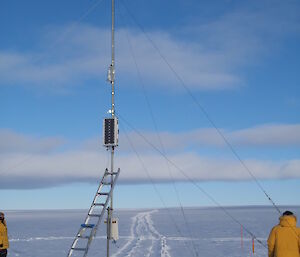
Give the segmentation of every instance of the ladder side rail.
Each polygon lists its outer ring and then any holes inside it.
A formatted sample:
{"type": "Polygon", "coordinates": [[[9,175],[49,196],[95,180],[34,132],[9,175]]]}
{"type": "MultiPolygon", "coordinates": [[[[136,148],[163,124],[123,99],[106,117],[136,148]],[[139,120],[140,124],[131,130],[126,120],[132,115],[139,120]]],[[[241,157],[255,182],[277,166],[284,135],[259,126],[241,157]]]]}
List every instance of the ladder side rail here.
{"type": "MultiPolygon", "coordinates": [[[[107,194],[107,199],[105,203],[105,208],[102,209],[105,210],[107,206],[112,193],[115,186],[117,180],[120,173],[120,168],[118,168],[118,170],[116,174],[115,173],[115,178],[113,179],[110,191],[108,195],[107,194]]],[[[95,227],[95,231],[97,231],[97,229],[100,223],[100,219],[99,219],[95,227]]],[[[96,233],[95,234],[96,236],[96,233]]]]}
{"type": "Polygon", "coordinates": [[[100,184],[96,193],[93,200],[88,212],[88,213],[85,220],[85,224],[87,224],[90,219],[90,216],[88,215],[92,214],[93,208],[94,210],[95,206],[94,204],[95,204],[98,197],[99,197],[99,193],[100,193],[103,186],[104,180],[107,175],[108,171],[108,169],[106,168],[103,176],[101,180],[100,184]]]}
{"type": "MultiPolygon", "coordinates": [[[[93,238],[95,237],[98,229],[98,227],[102,219],[105,212],[106,208],[108,204],[112,193],[117,180],[120,173],[120,168],[119,168],[115,176],[115,177],[112,182],[111,188],[109,194],[108,193],[107,198],[102,210],[102,211],[97,223],[93,229],[93,231],[91,237],[88,241],[86,249],[87,249],[84,255],[84,257],[86,257],[87,253],[88,250],[93,238]]],[[[109,234],[108,236],[110,236],[109,234]]]]}
{"type": "Polygon", "coordinates": [[[91,210],[95,209],[94,208],[94,204],[96,201],[103,186],[103,183],[108,171],[107,167],[105,170],[105,172],[102,178],[98,188],[95,195],[91,205],[89,209],[88,213],[85,219],[85,222],[83,223],[87,224],[89,220],[90,219],[89,214],[91,214],[91,210]]]}
{"type": "Polygon", "coordinates": [[[109,201],[109,197],[107,195],[107,200],[106,200],[100,215],[98,219],[97,225],[93,228],[91,233],[90,234],[90,238],[89,238],[87,243],[86,250],[83,257],[86,257],[88,252],[88,250],[92,241],[96,235],[96,232],[98,228],[98,225],[101,221],[105,213],[106,209],[107,206],[109,201]]]}
{"type": "MultiPolygon", "coordinates": [[[[90,218],[89,215],[91,210],[94,206],[94,202],[95,202],[98,196],[99,191],[100,192],[103,185],[103,182],[105,178],[107,175],[108,169],[106,168],[103,176],[100,183],[92,203],[89,209],[87,216],[86,216],[84,224],[87,224],[90,218]]],[[[76,236],[71,246],[70,252],[69,250],[68,257],[70,257],[71,256],[74,250],[72,248],[75,248],[79,238],[80,234],[86,230],[86,228],[80,228],[76,235],[76,236]]]]}

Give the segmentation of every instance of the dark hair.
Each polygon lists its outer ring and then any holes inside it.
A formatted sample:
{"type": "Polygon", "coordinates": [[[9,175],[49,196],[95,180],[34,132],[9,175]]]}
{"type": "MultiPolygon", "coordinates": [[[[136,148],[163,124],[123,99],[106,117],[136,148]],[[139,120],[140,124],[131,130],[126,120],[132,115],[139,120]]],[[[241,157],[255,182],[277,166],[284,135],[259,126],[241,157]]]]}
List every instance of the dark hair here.
{"type": "Polygon", "coordinates": [[[294,215],[293,212],[287,210],[287,212],[286,210],[283,214],[283,216],[287,216],[294,215]]]}

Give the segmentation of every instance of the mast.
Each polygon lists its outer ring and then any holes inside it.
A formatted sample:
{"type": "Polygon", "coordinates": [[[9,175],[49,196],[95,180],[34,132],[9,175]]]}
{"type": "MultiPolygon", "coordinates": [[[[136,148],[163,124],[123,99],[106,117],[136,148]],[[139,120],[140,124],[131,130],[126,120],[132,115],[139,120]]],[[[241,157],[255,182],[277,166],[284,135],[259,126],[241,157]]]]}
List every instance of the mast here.
{"type": "MultiPolygon", "coordinates": [[[[111,19],[112,17],[111,24],[111,59],[110,72],[111,76],[110,80],[111,84],[111,117],[115,119],[115,87],[114,89],[115,83],[115,42],[114,38],[115,26],[115,5],[114,0],[112,0],[111,3],[111,19]]],[[[107,212],[107,257],[111,256],[110,255],[110,251],[111,229],[111,225],[113,213],[113,190],[111,193],[110,203],[110,207],[108,207],[107,212]]],[[[111,165],[110,169],[111,175],[111,190],[112,188],[113,183],[114,161],[114,157],[115,147],[113,144],[110,149],[111,151],[111,165]]]]}
{"type": "Polygon", "coordinates": [[[119,168],[115,173],[114,168],[114,157],[115,147],[118,146],[118,120],[115,116],[115,93],[114,89],[115,83],[115,42],[114,38],[115,26],[115,5],[114,0],[111,0],[111,8],[112,20],[111,27],[111,63],[109,67],[107,80],[111,83],[111,106],[110,110],[111,116],[110,118],[104,118],[103,123],[103,144],[111,153],[111,159],[110,168],[106,168],[90,208],[83,224],[81,224],[80,228],[74,239],[70,249],[68,253],[68,257],[72,256],[74,252],[79,252],[83,254],[83,257],[86,257],[88,253],[90,245],[96,235],[98,227],[100,226],[102,220],[107,210],[107,218],[105,222],[107,226],[107,257],[110,257],[110,239],[115,241],[119,239],[118,230],[118,219],[113,217],[113,191],[120,172],[119,168]]]}

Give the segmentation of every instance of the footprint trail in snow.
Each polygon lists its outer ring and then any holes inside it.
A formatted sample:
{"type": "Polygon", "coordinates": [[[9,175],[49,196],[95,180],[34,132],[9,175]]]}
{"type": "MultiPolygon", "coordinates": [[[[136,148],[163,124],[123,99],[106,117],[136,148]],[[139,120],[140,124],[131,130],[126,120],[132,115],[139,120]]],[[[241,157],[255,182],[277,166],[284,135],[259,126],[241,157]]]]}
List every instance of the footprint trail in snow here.
{"type": "Polygon", "coordinates": [[[152,221],[151,216],[154,212],[158,212],[155,209],[154,211],[142,212],[138,214],[132,218],[131,232],[130,239],[111,257],[142,257],[140,256],[151,257],[158,256],[158,252],[160,257],[171,257],[169,252],[170,248],[168,247],[166,237],[159,233],[155,228],[152,221]]]}

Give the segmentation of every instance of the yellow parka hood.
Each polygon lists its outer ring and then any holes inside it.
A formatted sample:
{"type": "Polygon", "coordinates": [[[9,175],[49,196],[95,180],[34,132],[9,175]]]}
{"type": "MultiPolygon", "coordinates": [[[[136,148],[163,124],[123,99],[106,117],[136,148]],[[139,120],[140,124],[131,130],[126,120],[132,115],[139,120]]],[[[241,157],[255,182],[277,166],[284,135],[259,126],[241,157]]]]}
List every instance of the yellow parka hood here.
{"type": "Polygon", "coordinates": [[[279,218],[280,222],[277,226],[273,227],[268,239],[268,257],[300,257],[300,229],[296,227],[297,221],[296,216],[292,215],[284,215],[279,218]]]}
{"type": "Polygon", "coordinates": [[[279,218],[280,222],[279,225],[283,227],[296,227],[297,221],[297,220],[296,216],[292,215],[284,215],[279,218]]]}

